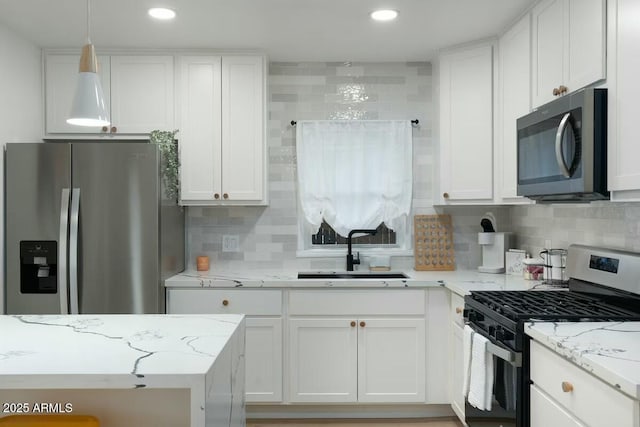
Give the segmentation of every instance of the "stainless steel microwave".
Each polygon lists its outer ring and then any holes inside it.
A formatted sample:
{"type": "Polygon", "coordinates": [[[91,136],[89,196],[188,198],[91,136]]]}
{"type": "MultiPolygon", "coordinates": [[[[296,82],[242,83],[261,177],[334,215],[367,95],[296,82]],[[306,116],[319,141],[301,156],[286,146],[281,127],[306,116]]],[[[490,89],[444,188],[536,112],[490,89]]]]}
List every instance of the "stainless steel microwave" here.
{"type": "Polygon", "coordinates": [[[546,202],[575,202],[610,199],[607,189],[607,89],[586,88],[552,101],[517,120],[517,194],[536,200],[546,202]]]}

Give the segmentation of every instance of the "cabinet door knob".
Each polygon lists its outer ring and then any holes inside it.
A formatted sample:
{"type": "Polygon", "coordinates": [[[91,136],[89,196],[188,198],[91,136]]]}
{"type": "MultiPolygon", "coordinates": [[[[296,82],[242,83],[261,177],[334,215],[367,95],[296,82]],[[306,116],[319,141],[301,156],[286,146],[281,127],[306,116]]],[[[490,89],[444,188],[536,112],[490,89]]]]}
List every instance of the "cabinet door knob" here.
{"type": "Polygon", "coordinates": [[[557,96],[561,93],[560,92],[559,88],[554,88],[553,91],[553,95],[555,96],[557,96]]]}
{"type": "Polygon", "coordinates": [[[448,199],[449,197],[449,193],[445,192],[444,194],[443,192],[443,198],[448,199]]]}
{"type": "Polygon", "coordinates": [[[569,382],[564,381],[561,385],[563,392],[569,393],[567,392],[572,392],[574,389],[573,385],[569,382]]]}
{"type": "Polygon", "coordinates": [[[222,302],[223,307],[224,306],[228,306],[229,305],[229,301],[226,299],[225,298],[222,302]]]}
{"type": "Polygon", "coordinates": [[[110,129],[106,126],[103,126],[101,129],[102,132],[106,132],[110,129]]]}
{"type": "Polygon", "coordinates": [[[117,128],[116,126],[112,126],[111,129],[111,133],[117,133],[117,128]]]}
{"type": "Polygon", "coordinates": [[[224,199],[228,199],[229,197],[228,193],[224,193],[223,196],[224,199]]]}
{"type": "Polygon", "coordinates": [[[214,195],[214,199],[218,200],[219,198],[220,200],[220,195],[219,193],[215,193],[214,195]]]}
{"type": "Polygon", "coordinates": [[[351,321],[350,325],[351,327],[355,327],[356,326],[356,322],[355,321],[351,321]]]}
{"type": "Polygon", "coordinates": [[[456,307],[455,311],[457,314],[461,314],[463,311],[464,310],[460,307],[456,307]]]}
{"type": "Polygon", "coordinates": [[[363,321],[360,322],[360,327],[365,327],[366,325],[367,324],[363,321]]]}
{"type": "Polygon", "coordinates": [[[566,86],[562,85],[558,87],[560,95],[561,94],[564,94],[568,92],[568,88],[566,86]]]}

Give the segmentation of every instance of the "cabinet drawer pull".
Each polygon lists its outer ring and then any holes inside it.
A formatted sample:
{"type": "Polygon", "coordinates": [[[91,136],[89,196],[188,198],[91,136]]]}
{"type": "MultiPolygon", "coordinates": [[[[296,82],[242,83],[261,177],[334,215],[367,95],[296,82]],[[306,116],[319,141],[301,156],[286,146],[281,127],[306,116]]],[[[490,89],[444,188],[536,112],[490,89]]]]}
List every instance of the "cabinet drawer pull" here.
{"type": "Polygon", "coordinates": [[[223,307],[224,306],[228,306],[229,305],[229,301],[226,299],[225,298],[222,302],[223,307]]]}
{"type": "Polygon", "coordinates": [[[558,88],[560,94],[564,94],[568,92],[568,88],[566,86],[562,85],[558,88]]]}
{"type": "Polygon", "coordinates": [[[356,322],[355,321],[351,321],[350,325],[351,327],[355,327],[356,326],[356,322]]]}
{"type": "Polygon", "coordinates": [[[365,327],[366,325],[367,324],[363,321],[360,322],[360,327],[365,327]]]}
{"type": "Polygon", "coordinates": [[[224,199],[228,199],[229,197],[228,193],[224,193],[223,196],[224,199]]]}
{"type": "Polygon", "coordinates": [[[219,198],[220,200],[220,196],[219,193],[215,193],[214,195],[214,199],[218,200],[219,198]]]}
{"type": "Polygon", "coordinates": [[[558,96],[560,93],[560,92],[559,88],[554,88],[552,93],[553,93],[554,96],[558,96]]]}
{"type": "Polygon", "coordinates": [[[457,314],[461,314],[463,311],[464,310],[460,307],[456,307],[455,311],[457,314]]]}
{"type": "Polygon", "coordinates": [[[564,381],[561,385],[562,387],[563,392],[568,393],[568,392],[572,392],[574,389],[573,385],[569,382],[564,381]]]}
{"type": "Polygon", "coordinates": [[[116,126],[112,126],[111,129],[111,133],[115,133],[117,132],[117,128],[116,126]]]}
{"type": "Polygon", "coordinates": [[[448,195],[450,194],[446,192],[444,193],[443,194],[443,198],[447,199],[451,196],[448,195]]]}
{"type": "Polygon", "coordinates": [[[102,132],[106,132],[110,129],[106,126],[103,126],[101,129],[102,132]]]}

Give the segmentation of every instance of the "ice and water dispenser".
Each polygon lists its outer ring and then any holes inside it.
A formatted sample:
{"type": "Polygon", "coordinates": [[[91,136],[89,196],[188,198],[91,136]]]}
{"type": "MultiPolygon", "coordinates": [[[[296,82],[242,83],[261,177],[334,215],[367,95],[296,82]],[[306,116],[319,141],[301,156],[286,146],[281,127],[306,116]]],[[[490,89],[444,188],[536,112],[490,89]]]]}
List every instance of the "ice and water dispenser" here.
{"type": "Polygon", "coordinates": [[[48,294],[57,292],[57,265],[58,261],[56,241],[20,241],[20,292],[26,294],[48,294]]]}

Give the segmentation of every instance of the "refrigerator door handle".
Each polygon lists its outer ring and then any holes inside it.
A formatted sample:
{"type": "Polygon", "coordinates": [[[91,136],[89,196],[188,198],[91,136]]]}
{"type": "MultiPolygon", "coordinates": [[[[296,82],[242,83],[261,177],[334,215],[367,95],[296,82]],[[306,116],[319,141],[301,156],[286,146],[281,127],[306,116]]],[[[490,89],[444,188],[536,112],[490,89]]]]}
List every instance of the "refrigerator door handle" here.
{"type": "Polygon", "coordinates": [[[79,314],[78,276],[78,241],[79,219],[79,209],[80,189],[75,187],[72,191],[71,202],[70,232],[69,245],[69,278],[70,310],[70,314],[79,314]]]}
{"type": "Polygon", "coordinates": [[[69,215],[69,206],[70,192],[69,188],[63,188],[61,192],[60,224],[59,231],[59,255],[58,286],[60,298],[60,306],[61,314],[69,314],[67,272],[67,260],[68,237],[69,215]]]}

